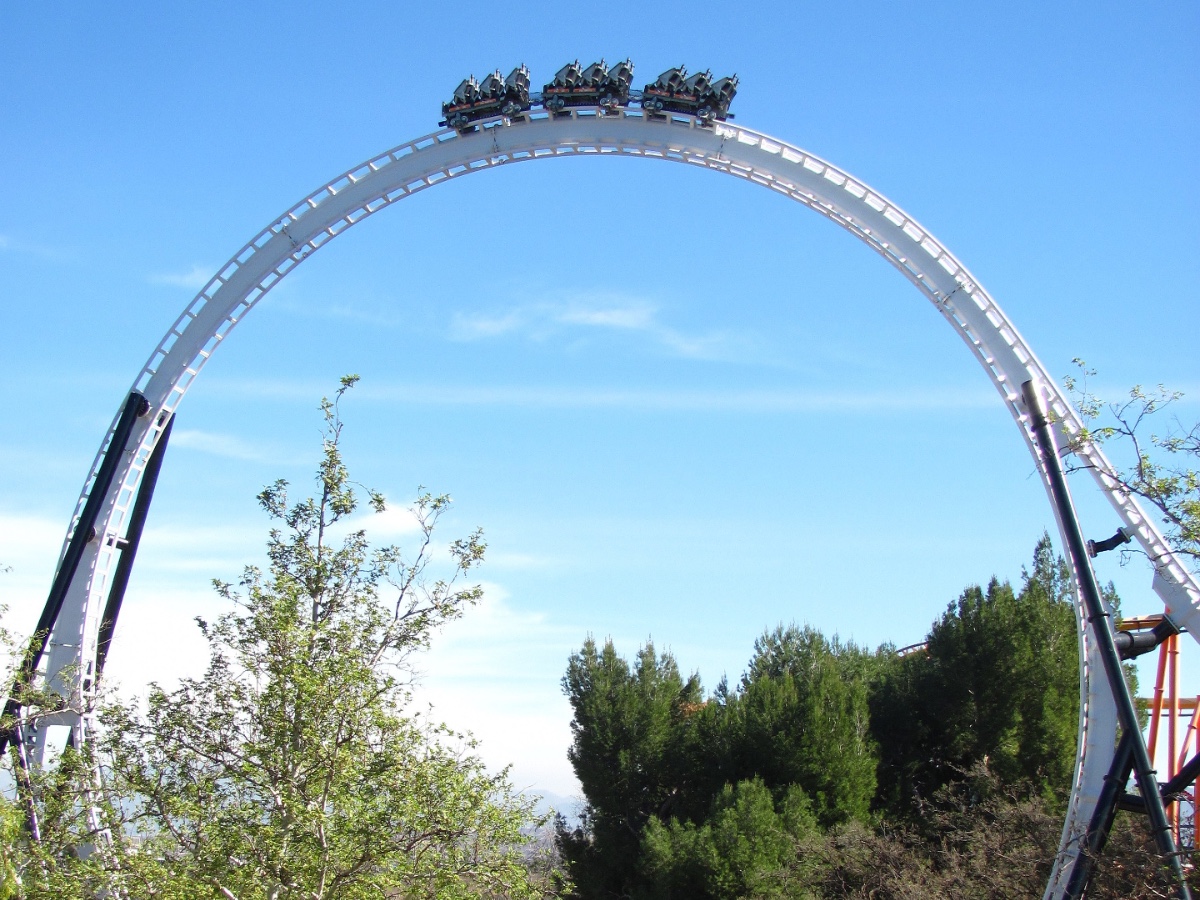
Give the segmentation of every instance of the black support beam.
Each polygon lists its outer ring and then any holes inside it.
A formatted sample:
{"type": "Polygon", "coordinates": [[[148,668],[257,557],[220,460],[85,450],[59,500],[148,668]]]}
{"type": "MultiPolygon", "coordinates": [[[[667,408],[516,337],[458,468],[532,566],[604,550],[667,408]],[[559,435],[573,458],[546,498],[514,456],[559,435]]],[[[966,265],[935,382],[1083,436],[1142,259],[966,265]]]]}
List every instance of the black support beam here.
{"type": "Polygon", "coordinates": [[[130,393],[120,414],[83,508],[54,579],[44,608],[14,681],[4,709],[4,719],[7,725],[0,733],[0,757],[17,734],[13,726],[19,717],[22,704],[19,697],[32,680],[41,661],[49,636],[55,625],[88,543],[96,538],[95,526],[138,418],[149,412],[149,403],[143,395],[135,391],[130,393]]]}
{"type": "Polygon", "coordinates": [[[95,671],[92,677],[98,682],[102,673],[140,542],[174,422],[173,414],[168,420],[147,462],[130,516],[123,545],[111,581],[109,594],[99,627],[95,671]]]}
{"type": "MultiPolygon", "coordinates": [[[[1109,615],[1102,599],[1068,487],[1052,429],[1037,385],[1031,380],[1022,384],[1022,393],[1052,497],[1090,626],[1090,634],[1096,644],[1116,707],[1123,743],[1128,745],[1140,792],[1145,803],[1154,840],[1181,900],[1191,900],[1191,895],[1168,821],[1154,770],[1143,738],[1115,643],[1109,615]]],[[[1086,845],[1090,846],[1098,840],[1101,847],[1108,835],[1086,835],[1086,845]]],[[[1079,886],[1080,897],[1088,886],[1084,883],[1079,886]]]]}
{"type": "MultiPolygon", "coordinates": [[[[1083,840],[1082,852],[1072,868],[1064,894],[1064,900],[1079,900],[1083,895],[1095,869],[1096,864],[1110,834],[1117,810],[1122,807],[1120,803],[1132,769],[1132,742],[1128,734],[1124,734],[1120,741],[1083,840]]],[[[1144,811],[1144,803],[1139,811],[1144,811]]]]}

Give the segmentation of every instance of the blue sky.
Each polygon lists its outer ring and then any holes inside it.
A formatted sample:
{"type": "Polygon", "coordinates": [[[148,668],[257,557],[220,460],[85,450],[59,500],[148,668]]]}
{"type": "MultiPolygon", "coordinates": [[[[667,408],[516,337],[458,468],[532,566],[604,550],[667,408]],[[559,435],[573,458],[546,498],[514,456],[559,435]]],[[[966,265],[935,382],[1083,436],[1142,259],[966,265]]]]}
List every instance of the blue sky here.
{"type": "MultiPolygon", "coordinates": [[[[630,653],[650,635],[713,686],[723,671],[736,678],[763,628],[794,619],[869,645],[914,642],[967,583],[1018,577],[1051,514],[1027,453],[985,377],[926,301],[882,261],[819,217],[746,184],[676,167],[624,160],[561,160],[497,171],[421,194],[359,226],[302,265],[237,328],[184,401],[110,667],[127,690],[198,667],[202,650],[190,618],[218,608],[208,583],[260,558],[266,525],[252,497],[275,477],[306,485],[318,446],[315,401],[349,371],[364,377],[346,404],[348,458],[356,475],[402,505],[420,483],[457,498],[446,535],[483,525],[491,545],[485,604],[445,630],[423,665],[420,698],[456,726],[476,732],[489,762],[512,762],[517,783],[570,794],[568,708],[557,687],[568,655],[591,632],[630,653]]],[[[1077,355],[1101,369],[1100,391],[1162,381],[1191,393],[1180,413],[1196,418],[1200,201],[1200,10],[1193,4],[609,4],[465,4],[443,7],[204,4],[10,5],[0,12],[0,325],[6,338],[0,358],[0,525],[10,572],[0,582],[15,627],[33,625],[79,487],[106,425],[146,356],[193,292],[264,224],[319,184],[380,151],[436,129],[441,103],[465,75],[528,63],[536,88],[568,60],[633,58],[637,85],[675,64],[740,75],[737,121],[801,146],[847,169],[917,217],[983,281],[1053,373],[1066,374],[1077,355]]],[[[1135,612],[1155,609],[1145,568],[1108,557],[1099,566],[1135,612]]],[[[1091,497],[1079,497],[1090,535],[1108,536],[1117,521],[1091,497]]],[[[407,523],[397,515],[373,533],[403,541],[407,523]]]]}

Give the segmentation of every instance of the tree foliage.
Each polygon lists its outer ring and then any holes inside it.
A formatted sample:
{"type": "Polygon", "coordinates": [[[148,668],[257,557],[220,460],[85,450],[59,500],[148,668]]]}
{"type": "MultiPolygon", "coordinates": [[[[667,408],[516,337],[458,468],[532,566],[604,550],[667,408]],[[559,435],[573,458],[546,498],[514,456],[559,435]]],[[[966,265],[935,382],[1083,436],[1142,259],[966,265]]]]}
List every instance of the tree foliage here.
{"type": "Polygon", "coordinates": [[[579,652],[571,656],[563,684],[575,714],[571,726],[574,740],[568,755],[588,800],[581,827],[572,831],[560,826],[560,845],[574,877],[587,896],[623,896],[644,884],[636,866],[644,827],[652,817],[666,817],[679,798],[679,749],[682,723],[698,709],[702,690],[696,675],[684,680],[671,654],[658,655],[652,643],[641,648],[632,666],[617,654],[610,640],[600,650],[589,636],[579,652]]]}
{"type": "Polygon", "coordinates": [[[870,735],[866,659],[870,656],[855,646],[828,639],[812,628],[779,627],[759,638],[739,690],[723,707],[735,754],[734,769],[739,779],[761,777],[780,798],[793,786],[799,786],[811,800],[817,820],[826,827],[852,819],[866,819],[876,787],[875,748],[870,735]]]}
{"type": "Polygon", "coordinates": [[[713,799],[709,813],[700,824],[672,818],[666,825],[658,818],[650,818],[644,831],[642,867],[647,876],[650,896],[702,900],[731,900],[742,897],[767,898],[804,897],[807,893],[796,893],[797,886],[817,868],[813,857],[797,851],[800,846],[814,844],[819,832],[807,794],[795,784],[789,788],[782,803],[777,806],[770,791],[760,779],[751,779],[732,785],[726,784],[713,799]]]}
{"type": "Polygon", "coordinates": [[[1054,557],[1048,536],[1043,535],[1035,550],[1032,571],[1027,571],[1020,592],[994,578],[985,589],[969,586],[933,625],[925,650],[895,661],[879,675],[872,693],[872,729],[881,749],[879,803],[895,815],[914,810],[914,800],[926,798],[984,760],[1003,785],[1026,785],[1050,798],[1067,790],[1074,767],[1079,695],[1077,630],[1065,564],[1054,557]]]}
{"type": "Polygon", "coordinates": [[[69,746],[59,756],[56,767],[50,771],[28,770],[22,796],[0,798],[0,898],[15,900],[58,900],[64,898],[91,900],[121,887],[121,877],[114,863],[129,848],[119,840],[114,852],[102,854],[91,851],[107,834],[107,826],[116,812],[105,799],[84,789],[91,784],[94,758],[90,750],[78,751],[69,746]],[[31,838],[31,818],[36,818],[38,841],[31,838]]]}
{"type": "MultiPolygon", "coordinates": [[[[50,900],[54,898],[90,898],[114,886],[113,857],[88,852],[99,842],[105,840],[113,810],[105,795],[91,790],[95,765],[94,747],[77,748],[69,744],[58,754],[54,767],[43,769],[21,760],[16,741],[12,741],[0,780],[9,793],[0,794],[0,900],[50,900]]],[[[26,732],[46,727],[51,718],[66,710],[78,712],[80,707],[71,705],[43,681],[31,683],[17,676],[29,644],[0,624],[0,654],[9,664],[0,676],[6,685],[13,685],[14,696],[23,708],[20,724],[26,732]]],[[[18,723],[4,718],[0,728],[11,734],[18,723]]],[[[0,619],[8,612],[0,605],[0,619]]]]}
{"type": "MultiPolygon", "coordinates": [[[[458,584],[485,553],[480,532],[450,543],[448,572],[433,578],[432,533],[450,498],[421,492],[412,510],[420,541],[412,556],[393,546],[372,549],[361,528],[335,542],[333,536],[358,507],[359,499],[342,457],[339,400],[356,379],[349,377],[332,401],[322,401],[325,431],[316,496],[292,502],[286,481],[278,481],[258,495],[261,506],[276,523],[267,545],[269,571],[247,567],[238,588],[218,581],[217,590],[234,608],[214,622],[198,622],[211,651],[207,672],[169,691],[153,685],[144,715],[131,705],[109,707],[105,713],[107,776],[122,800],[126,820],[163,865],[137,868],[154,890],[184,894],[200,885],[228,898],[257,898],[466,897],[502,890],[509,896],[531,895],[520,861],[521,827],[532,819],[527,802],[513,797],[503,776],[488,775],[479,760],[458,747],[460,737],[406,713],[405,659],[427,643],[434,630],[480,598],[480,588],[458,584]]],[[[386,506],[380,493],[366,492],[376,513],[386,506]]]]}
{"type": "Polygon", "coordinates": [[[559,840],[580,898],[883,896],[1017,896],[1044,877],[1057,846],[1058,822],[1051,839],[1044,822],[1053,821],[1073,773],[1079,696],[1076,628],[1069,572],[1043,535],[1019,590],[994,578],[986,588],[968,587],[934,623],[922,650],[902,657],[888,644],[873,653],[806,627],[780,626],[761,635],[743,676],[732,688],[724,679],[706,699],[696,676],[684,680],[674,659],[646,645],[630,666],[608,640],[601,649],[591,638],[571,659],[563,686],[575,713],[571,756],[587,802],[578,828],[559,827],[559,840]],[[995,856],[1036,847],[1036,855],[1007,880],[996,875],[995,856]],[[884,891],[868,857],[878,853],[895,868],[895,888],[884,891]],[[971,852],[990,862],[973,864],[971,852]]]}
{"type": "Polygon", "coordinates": [[[1097,374],[1080,359],[1075,359],[1079,374],[1064,379],[1086,426],[1071,442],[1074,449],[1090,443],[1116,449],[1118,456],[1118,480],[1123,489],[1150,503],[1166,527],[1165,533],[1175,550],[1192,563],[1192,568],[1200,572],[1200,422],[1188,425],[1172,413],[1184,394],[1160,384],[1153,388],[1136,385],[1127,392],[1127,397],[1117,402],[1106,402],[1091,392],[1088,380],[1097,374]]]}
{"type": "MultiPolygon", "coordinates": [[[[18,804],[0,806],[0,897],[222,897],[234,900],[541,897],[524,859],[528,828],[537,824],[529,801],[513,794],[504,774],[489,774],[472,751],[473,742],[408,711],[409,656],[480,597],[480,587],[461,584],[486,548],[478,531],[435,553],[434,530],[450,499],[422,491],[411,510],[419,538],[411,555],[395,547],[372,548],[357,521],[360,489],[352,480],[342,457],[340,399],[358,378],[348,376],[333,399],[321,402],[325,428],[315,496],[294,501],[284,480],[267,487],[257,499],[275,525],[267,543],[268,570],[247,567],[238,585],[215,583],[231,611],[199,626],[210,648],[207,670],[170,690],[152,684],[146,703],[109,701],[101,711],[102,731],[80,752],[68,746],[56,768],[40,774],[31,794],[43,830],[40,843],[13,825],[26,817],[18,804]],[[104,788],[80,794],[99,765],[104,788]],[[97,828],[112,825],[110,843],[97,828]]],[[[366,502],[378,513],[386,508],[383,496],[367,489],[366,502]]]]}
{"type": "Polygon", "coordinates": [[[723,682],[706,702],[697,676],[684,679],[670,654],[658,655],[651,643],[643,647],[630,667],[608,640],[600,650],[591,638],[571,658],[563,685],[574,712],[571,760],[588,801],[579,828],[560,828],[560,843],[580,897],[659,896],[663,895],[731,897],[781,884],[778,868],[791,858],[794,840],[816,828],[867,816],[875,788],[876,759],[869,735],[868,698],[861,651],[806,628],[782,627],[760,638],[746,675],[735,690],[723,682]]]}

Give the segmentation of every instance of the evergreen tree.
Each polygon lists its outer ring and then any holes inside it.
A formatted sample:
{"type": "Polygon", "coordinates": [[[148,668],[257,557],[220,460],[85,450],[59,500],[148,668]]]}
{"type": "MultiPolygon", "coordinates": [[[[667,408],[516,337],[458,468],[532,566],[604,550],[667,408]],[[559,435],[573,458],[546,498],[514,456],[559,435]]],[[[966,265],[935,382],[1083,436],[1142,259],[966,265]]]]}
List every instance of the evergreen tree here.
{"type": "Polygon", "coordinates": [[[701,686],[697,676],[683,679],[671,654],[658,655],[650,642],[639,651],[632,669],[608,640],[600,650],[589,636],[580,652],[572,655],[562,684],[574,712],[572,723],[573,743],[568,755],[587,800],[580,827],[570,832],[559,822],[559,844],[581,897],[625,897],[644,885],[637,866],[643,829],[652,816],[667,817],[678,797],[680,724],[700,706],[701,686]]]}
{"type": "Polygon", "coordinates": [[[934,625],[925,650],[883,665],[871,689],[872,732],[881,749],[879,802],[896,814],[906,811],[916,797],[927,797],[983,760],[1004,785],[1022,785],[1051,797],[1067,789],[1074,767],[1079,694],[1077,631],[1065,563],[1054,558],[1048,536],[1043,536],[1035,549],[1033,569],[1027,572],[1019,595],[1008,583],[993,579],[986,589],[968,587],[934,625]]]}
{"type": "Polygon", "coordinates": [[[1074,765],[1078,704],[1077,638],[1071,582],[1066,566],[1043,535],[1018,592],[1001,580],[966,589],[934,624],[924,650],[901,657],[888,645],[873,653],[794,625],[768,631],[757,642],[744,675],[733,688],[724,679],[703,703],[697,679],[683,680],[673,659],[644,646],[631,668],[608,641],[600,651],[590,639],[572,659],[563,683],[575,713],[572,759],[588,802],[579,829],[558,835],[580,898],[729,898],[804,897],[818,883],[833,897],[852,884],[878,884],[865,848],[883,851],[902,888],[895,896],[924,896],[917,885],[944,886],[955,896],[990,896],[991,886],[1013,883],[1018,893],[1040,877],[1056,846],[1043,827],[1068,786],[1074,765]],[[945,806],[981,810],[977,837],[1000,858],[1010,847],[1038,845],[1040,857],[1014,869],[1015,879],[997,875],[994,862],[972,867],[943,830],[954,818],[932,813],[945,806]],[[1008,830],[988,844],[988,816],[1008,830]],[[1030,815],[1036,820],[1036,835],[1022,831],[1030,815]]]}
{"type": "Polygon", "coordinates": [[[862,650],[827,639],[809,626],[801,629],[779,626],[756,641],[755,650],[737,695],[725,707],[726,728],[735,757],[730,768],[736,779],[759,778],[780,798],[795,784],[810,796],[818,820],[825,827],[851,819],[866,819],[876,787],[876,753],[870,736],[867,685],[862,676],[862,650]]]}
{"type": "Polygon", "coordinates": [[[682,897],[692,877],[684,872],[693,862],[716,854],[728,860],[743,860],[747,870],[708,868],[699,877],[713,896],[727,896],[734,870],[749,878],[781,853],[782,834],[796,832],[774,823],[779,815],[796,824],[801,807],[807,820],[825,827],[854,818],[866,819],[875,789],[876,759],[870,736],[863,652],[826,639],[810,628],[781,627],[762,636],[738,690],[732,692],[724,681],[704,704],[698,678],[683,679],[673,658],[647,645],[640,650],[632,668],[608,641],[600,650],[591,638],[571,657],[563,685],[575,713],[570,758],[587,799],[580,826],[572,832],[560,826],[559,843],[580,897],[652,896],[667,884],[682,897]],[[759,849],[735,853],[729,847],[746,840],[759,849]]]}
{"type": "Polygon", "coordinates": [[[725,786],[712,801],[710,812],[701,825],[672,819],[667,825],[652,817],[644,831],[643,866],[649,878],[649,897],[685,900],[733,900],[744,897],[765,898],[802,898],[809,895],[804,886],[805,877],[818,867],[814,855],[798,853],[798,845],[813,845],[820,832],[807,795],[799,786],[791,786],[777,807],[771,792],[760,779],[753,779],[725,786]]]}

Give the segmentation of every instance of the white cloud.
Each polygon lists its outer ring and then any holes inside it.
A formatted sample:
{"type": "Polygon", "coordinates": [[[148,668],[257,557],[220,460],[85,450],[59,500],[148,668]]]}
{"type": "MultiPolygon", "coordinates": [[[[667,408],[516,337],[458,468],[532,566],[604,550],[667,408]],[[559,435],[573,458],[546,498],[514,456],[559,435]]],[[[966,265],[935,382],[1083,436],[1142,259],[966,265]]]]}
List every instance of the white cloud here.
{"type": "Polygon", "coordinates": [[[277,450],[251,444],[235,436],[199,430],[188,430],[182,429],[174,432],[171,439],[173,446],[185,448],[206,454],[230,459],[253,462],[295,463],[302,460],[295,457],[282,456],[277,450]]]}
{"type": "Polygon", "coordinates": [[[657,306],[642,300],[601,295],[577,297],[570,300],[525,304],[497,313],[456,313],[451,320],[450,338],[461,341],[473,341],[516,335],[539,341],[583,329],[597,329],[635,334],[673,355],[694,359],[720,361],[763,362],[764,356],[759,340],[750,335],[718,330],[695,334],[685,333],[662,323],[657,306]]]}
{"type": "Polygon", "coordinates": [[[150,525],[143,535],[137,561],[137,571],[140,577],[165,585],[192,582],[207,586],[212,577],[235,581],[247,564],[264,565],[264,549],[268,527],[260,517],[242,520],[224,521],[219,525],[206,525],[192,522],[187,524],[150,525]]]}
{"type": "Polygon", "coordinates": [[[8,571],[0,571],[0,602],[10,610],[4,624],[19,634],[32,632],[45,602],[69,521],[17,513],[0,512],[0,563],[8,571]]]}
{"type": "MultiPolygon", "coordinates": [[[[231,551],[213,559],[245,534],[245,530],[227,526],[206,528],[148,528],[142,540],[135,571],[118,625],[108,673],[132,692],[139,692],[151,680],[170,682],[185,674],[197,674],[204,664],[203,646],[192,619],[199,614],[212,615],[222,602],[209,585],[209,575],[234,576],[244,562],[245,547],[239,556],[231,551]],[[189,578],[179,573],[196,569],[200,574],[189,578]]],[[[50,518],[0,512],[0,540],[5,552],[0,561],[13,570],[0,575],[0,595],[9,611],[4,624],[20,636],[30,634],[44,606],[67,523],[50,518]]],[[[250,547],[261,547],[261,533],[250,547]]]]}
{"type": "Polygon", "coordinates": [[[13,560],[31,555],[42,555],[48,552],[44,548],[51,547],[50,554],[56,557],[63,541],[68,521],[15,513],[0,513],[0,546],[3,546],[4,561],[11,566],[13,560]]]}
{"type": "Polygon", "coordinates": [[[589,309],[568,309],[557,314],[557,321],[568,324],[621,329],[654,331],[660,328],[655,320],[655,311],[652,307],[641,305],[623,307],[619,306],[589,309]]]}
{"type": "Polygon", "coordinates": [[[533,690],[516,688],[507,681],[452,684],[434,684],[422,690],[419,699],[432,705],[431,718],[464,732],[468,731],[480,742],[475,752],[493,772],[510,766],[510,779],[516,788],[534,793],[547,792],[567,797],[577,796],[581,790],[566,755],[571,742],[569,704],[561,695],[556,677],[533,690]]]}
{"type": "Polygon", "coordinates": [[[14,239],[8,235],[0,234],[0,252],[10,252],[34,257],[44,260],[62,260],[65,254],[59,250],[45,246],[14,239]]]}
{"type": "Polygon", "coordinates": [[[364,530],[372,540],[389,540],[407,536],[420,532],[420,526],[416,517],[410,509],[401,505],[388,503],[383,513],[376,513],[368,508],[342,523],[342,529],[346,532],[364,530]]]}
{"type": "Polygon", "coordinates": [[[659,329],[657,336],[663,345],[671,350],[678,356],[691,359],[715,361],[744,361],[753,359],[758,348],[757,342],[746,337],[727,332],[718,331],[700,335],[688,335],[669,329],[659,329]]]}
{"type": "Polygon", "coordinates": [[[216,269],[212,267],[193,264],[190,269],[184,272],[151,274],[147,277],[147,281],[152,284],[183,288],[191,290],[198,290],[205,286],[215,273],[216,269]]]}
{"type": "Polygon", "coordinates": [[[416,703],[433,705],[433,717],[461,730],[470,730],[481,742],[477,752],[493,770],[512,765],[512,779],[518,788],[541,789],[568,796],[578,793],[578,785],[565,755],[570,742],[570,708],[558,685],[566,658],[578,645],[579,627],[554,622],[547,614],[520,609],[500,584],[484,583],[485,599],[434,637],[431,650],[414,661],[423,674],[416,688],[416,703]]]}
{"type": "Polygon", "coordinates": [[[112,652],[106,665],[105,680],[110,687],[117,687],[123,696],[144,696],[146,687],[152,680],[170,689],[183,677],[201,675],[208,660],[207,646],[195,622],[197,615],[212,621],[229,607],[211,588],[173,589],[160,584],[139,584],[130,588],[114,633],[112,652]]]}
{"type": "Polygon", "coordinates": [[[454,314],[451,326],[451,337],[456,340],[467,341],[495,337],[515,331],[526,324],[527,319],[520,311],[513,311],[499,316],[454,314]]]}

